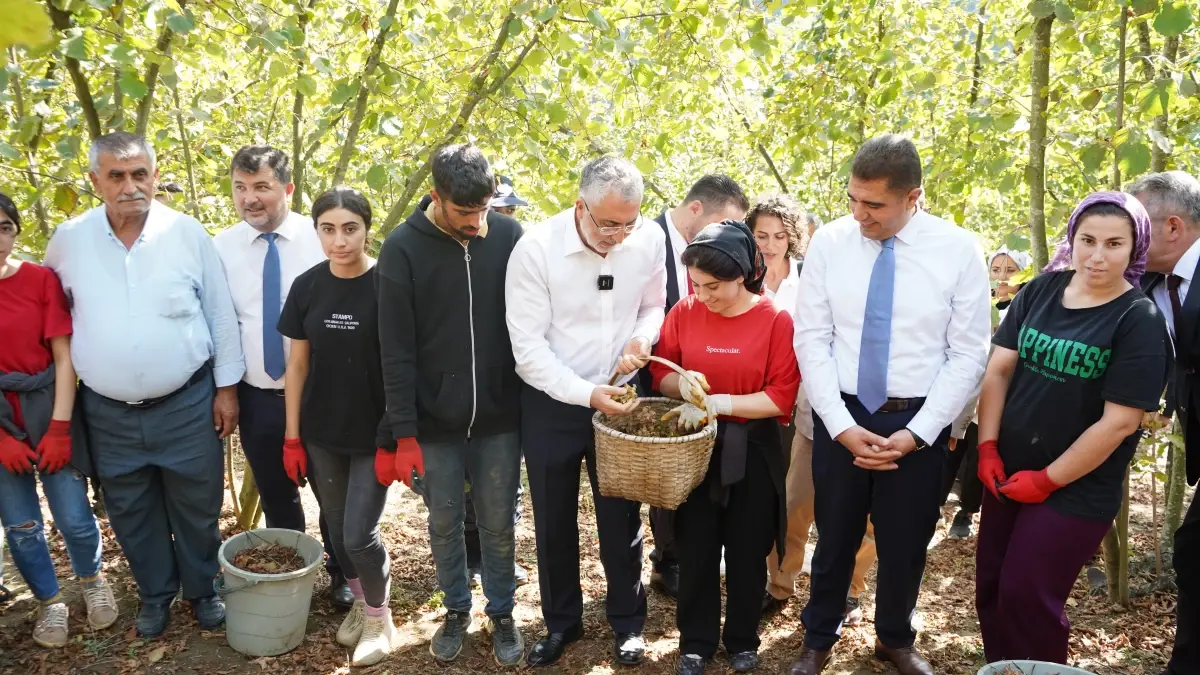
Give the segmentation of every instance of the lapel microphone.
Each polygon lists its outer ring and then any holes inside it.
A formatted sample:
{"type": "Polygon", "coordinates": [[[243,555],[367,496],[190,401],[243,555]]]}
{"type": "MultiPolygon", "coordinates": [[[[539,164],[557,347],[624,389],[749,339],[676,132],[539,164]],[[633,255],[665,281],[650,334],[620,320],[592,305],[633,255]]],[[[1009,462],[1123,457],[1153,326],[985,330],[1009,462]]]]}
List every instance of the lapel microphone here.
{"type": "Polygon", "coordinates": [[[597,286],[599,290],[604,291],[612,290],[614,287],[614,279],[612,275],[599,275],[597,279],[597,286]]]}

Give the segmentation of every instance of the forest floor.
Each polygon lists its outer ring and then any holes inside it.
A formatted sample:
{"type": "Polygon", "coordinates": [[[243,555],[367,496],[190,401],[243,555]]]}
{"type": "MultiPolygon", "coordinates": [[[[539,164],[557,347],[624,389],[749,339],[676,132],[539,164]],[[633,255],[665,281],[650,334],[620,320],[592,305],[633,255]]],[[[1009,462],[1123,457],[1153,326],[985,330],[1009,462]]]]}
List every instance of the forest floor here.
{"type": "MultiPolygon", "coordinates": [[[[279,657],[254,659],[239,654],[227,646],[224,633],[201,631],[184,603],[176,603],[167,634],[156,641],[136,639],[133,624],[138,604],[134,583],[107,522],[102,521],[105,573],[116,589],[122,617],[114,627],[100,632],[88,631],[80,589],[73,581],[63,585],[71,610],[71,643],[61,650],[45,650],[30,640],[36,604],[8,559],[4,578],[17,597],[0,608],[0,673],[43,675],[65,673],[129,674],[134,673],[205,673],[211,675],[274,673],[350,673],[347,651],[333,640],[342,615],[326,601],[328,578],[322,570],[314,595],[306,640],[296,651],[279,657]]],[[[1174,591],[1168,582],[1156,581],[1149,476],[1135,480],[1132,514],[1131,609],[1125,610],[1107,600],[1103,590],[1093,590],[1081,573],[1069,603],[1072,664],[1100,675],[1157,675],[1169,656],[1174,630],[1174,591]]],[[[482,631],[483,592],[475,590],[474,622],[466,649],[453,665],[436,664],[427,647],[443,613],[427,536],[425,507],[417,495],[398,485],[391,490],[381,530],[392,556],[391,607],[404,641],[392,658],[361,673],[441,673],[451,675],[505,672],[492,660],[488,636],[482,631]]],[[[944,535],[957,506],[952,497],[931,546],[923,589],[918,606],[919,646],[937,673],[973,675],[985,662],[974,607],[974,539],[950,540],[944,535]]],[[[580,505],[580,550],[585,609],[585,639],[571,646],[558,664],[543,670],[546,675],[628,673],[632,675],[661,675],[673,672],[678,640],[673,603],[655,590],[649,591],[649,612],[645,630],[648,656],[642,665],[629,669],[612,663],[612,636],[604,618],[604,582],[589,490],[580,505]]],[[[798,617],[807,594],[808,576],[801,576],[796,598],[779,614],[763,622],[760,673],[782,673],[798,653],[804,633],[798,617]]],[[[532,513],[527,493],[517,531],[518,561],[530,571],[531,583],[518,589],[516,617],[529,649],[544,630],[539,603],[532,513]]],[[[863,603],[866,619],[859,627],[846,629],[826,673],[833,675],[863,675],[896,671],[872,658],[874,571],[863,603]]],[[[55,532],[50,540],[60,579],[71,577],[62,539],[55,532]]],[[[317,509],[310,491],[304,491],[310,533],[316,535],[317,509]]],[[[646,527],[644,579],[649,580],[652,540],[646,527]]],[[[726,656],[720,655],[708,673],[731,673],[726,656]]],[[[234,520],[228,497],[222,523],[228,536],[234,520]]]]}

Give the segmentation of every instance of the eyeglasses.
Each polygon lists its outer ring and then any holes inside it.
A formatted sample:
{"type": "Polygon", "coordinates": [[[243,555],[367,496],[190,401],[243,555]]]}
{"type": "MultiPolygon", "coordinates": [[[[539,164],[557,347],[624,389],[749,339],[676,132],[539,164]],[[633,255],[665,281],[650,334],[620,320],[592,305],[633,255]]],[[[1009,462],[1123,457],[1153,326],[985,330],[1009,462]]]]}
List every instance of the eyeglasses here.
{"type": "Polygon", "coordinates": [[[594,225],[601,235],[609,236],[621,233],[630,234],[636,230],[640,223],[641,219],[640,217],[631,224],[623,226],[609,227],[601,226],[595,219],[586,201],[582,201],[583,205],[594,225]]]}

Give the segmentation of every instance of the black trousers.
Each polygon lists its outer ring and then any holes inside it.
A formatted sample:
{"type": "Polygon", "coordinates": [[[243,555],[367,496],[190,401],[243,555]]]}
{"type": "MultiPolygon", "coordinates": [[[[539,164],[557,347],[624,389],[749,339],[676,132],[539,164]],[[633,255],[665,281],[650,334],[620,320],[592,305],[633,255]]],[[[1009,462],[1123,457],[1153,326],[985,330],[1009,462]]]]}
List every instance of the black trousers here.
{"type": "Polygon", "coordinates": [[[979,513],[982,504],[983,484],[979,479],[977,470],[978,458],[977,442],[978,436],[978,426],[973,422],[967,428],[965,436],[958,444],[956,450],[948,452],[943,478],[941,503],[944,507],[956,479],[960,482],[960,511],[971,514],[979,513]]]}
{"type": "MultiPolygon", "coordinates": [[[[285,398],[278,393],[254,387],[244,382],[238,382],[239,434],[243,450],[259,492],[267,527],[305,531],[306,523],[298,488],[285,473],[282,460],[282,449],[286,426],[285,398]]],[[[323,514],[319,520],[319,527],[326,554],[326,567],[331,576],[341,573],[323,514]]],[[[320,499],[316,482],[310,482],[319,503],[320,499]]]]}
{"type": "MultiPolygon", "coordinates": [[[[465,500],[464,535],[467,559],[467,567],[473,569],[480,568],[482,563],[481,547],[472,492],[468,489],[465,493],[465,500]]],[[[516,499],[513,516],[513,522],[515,526],[521,520],[521,501],[524,490],[523,484],[518,482],[516,499]]]]}
{"type": "Polygon", "coordinates": [[[726,600],[723,642],[729,654],[758,650],[759,639],[757,631],[761,615],[763,593],[767,580],[766,558],[775,542],[778,522],[778,496],[762,449],[754,444],[747,449],[745,477],[728,488],[728,501],[722,505],[713,500],[714,483],[720,483],[720,439],[705,478],[676,512],[676,542],[680,555],[680,587],[676,617],[680,635],[679,654],[695,654],[711,659],[717,651],[721,632],[721,581],[720,566],[724,547],[726,600]]]}
{"type": "Polygon", "coordinates": [[[1179,528],[1174,535],[1173,566],[1176,572],[1176,581],[1178,590],[1177,611],[1177,625],[1174,646],[1167,671],[1168,675],[1194,675],[1200,672],[1200,501],[1194,497],[1179,528]]]}
{"type": "Polygon", "coordinates": [[[594,438],[591,423],[593,410],[556,401],[542,392],[522,386],[522,442],[533,507],[537,549],[540,593],[545,623],[549,632],[565,632],[582,623],[583,599],[580,583],[580,565],[578,512],[581,463],[586,465],[595,507],[601,559],[607,583],[606,614],[614,633],[642,632],[647,608],[646,594],[641,579],[642,543],[640,504],[626,500],[600,496],[596,477],[594,438]]]}
{"type": "MultiPolygon", "coordinates": [[[[926,561],[926,550],[940,516],[941,486],[947,451],[947,429],[929,447],[901,458],[895,471],[870,471],[853,465],[854,455],[833,439],[818,416],[815,420],[812,468],[815,493],[815,521],[819,536],[812,563],[810,599],[801,616],[806,631],[805,644],[815,650],[830,650],[840,636],[846,599],[848,594],[857,551],[861,545],[869,515],[873,523],[879,562],[876,593],[876,634],[885,646],[896,649],[910,647],[917,636],[911,625],[926,561]]],[[[906,426],[918,411],[867,413],[855,397],[843,396],[856,424],[886,438],[906,426]]]]}

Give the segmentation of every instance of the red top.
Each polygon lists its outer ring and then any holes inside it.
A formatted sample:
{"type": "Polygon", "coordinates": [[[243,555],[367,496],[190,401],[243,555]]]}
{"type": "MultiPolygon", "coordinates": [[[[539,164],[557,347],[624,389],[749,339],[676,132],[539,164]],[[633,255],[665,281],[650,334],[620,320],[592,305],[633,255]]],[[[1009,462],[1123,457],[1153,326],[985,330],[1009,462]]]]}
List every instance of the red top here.
{"type": "MultiPolygon", "coordinates": [[[[676,303],[666,317],[655,353],[687,370],[695,370],[705,375],[713,394],[745,395],[764,391],[784,414],[778,418],[784,425],[790,422],[801,380],[793,345],[793,321],[788,314],[763,297],[749,310],[735,317],[726,317],[712,312],[692,294],[676,303]]],[[[660,388],[663,377],[675,371],[655,362],[650,363],[655,389],[660,388]]],[[[738,422],[743,418],[730,417],[738,422]]]]}
{"type": "MultiPolygon", "coordinates": [[[[0,280],[0,346],[0,371],[36,374],[48,368],[54,361],[49,339],[72,334],[71,318],[67,300],[58,277],[50,269],[28,262],[23,262],[12,276],[0,280]]],[[[13,407],[17,426],[24,429],[24,422],[15,393],[5,391],[5,397],[13,407]]]]}

